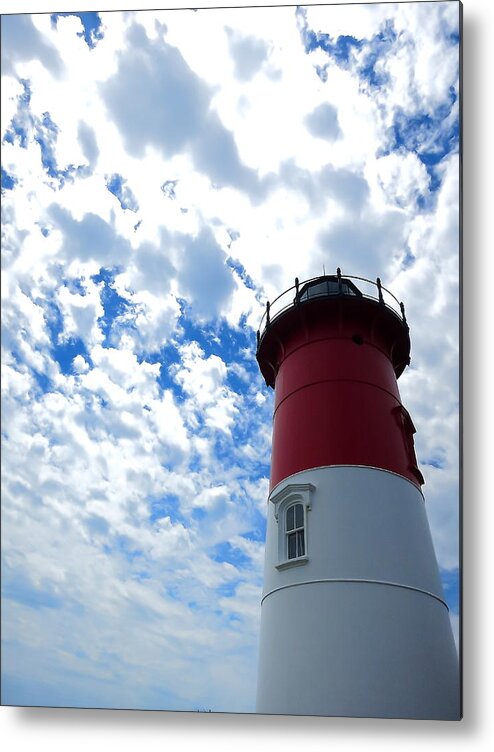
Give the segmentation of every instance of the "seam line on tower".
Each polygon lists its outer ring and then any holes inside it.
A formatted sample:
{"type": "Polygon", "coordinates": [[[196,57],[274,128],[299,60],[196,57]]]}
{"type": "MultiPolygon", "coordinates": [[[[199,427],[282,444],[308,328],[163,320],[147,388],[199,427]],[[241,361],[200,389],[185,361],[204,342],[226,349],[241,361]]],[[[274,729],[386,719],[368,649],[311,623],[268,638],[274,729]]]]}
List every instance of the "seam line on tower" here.
{"type": "Polygon", "coordinates": [[[336,377],[338,378],[321,379],[305,384],[294,389],[289,393],[285,395],[275,407],[273,414],[273,419],[280,406],[290,397],[294,394],[304,389],[321,384],[337,382],[344,382],[362,384],[375,388],[387,394],[393,398],[399,406],[403,406],[399,398],[387,389],[371,382],[360,379],[355,379],[336,377]]]}
{"type": "MultiPolygon", "coordinates": [[[[295,353],[304,347],[306,347],[311,344],[316,343],[324,342],[330,340],[345,340],[348,338],[343,335],[336,335],[338,336],[324,337],[318,337],[311,340],[302,344],[298,345],[284,355],[284,362],[289,358],[295,353]]],[[[375,343],[368,340],[364,342],[366,345],[375,349],[379,351],[385,358],[389,359],[389,355],[386,350],[381,347],[375,343]]]]}
{"type": "Polygon", "coordinates": [[[319,579],[309,580],[283,585],[272,590],[263,595],[261,599],[261,606],[266,598],[276,592],[286,589],[303,585],[325,583],[352,583],[375,584],[406,589],[424,594],[435,599],[445,606],[449,613],[449,608],[446,602],[439,596],[431,592],[415,586],[387,581],[376,580],[372,579],[350,578],[325,578],[319,579]]]}

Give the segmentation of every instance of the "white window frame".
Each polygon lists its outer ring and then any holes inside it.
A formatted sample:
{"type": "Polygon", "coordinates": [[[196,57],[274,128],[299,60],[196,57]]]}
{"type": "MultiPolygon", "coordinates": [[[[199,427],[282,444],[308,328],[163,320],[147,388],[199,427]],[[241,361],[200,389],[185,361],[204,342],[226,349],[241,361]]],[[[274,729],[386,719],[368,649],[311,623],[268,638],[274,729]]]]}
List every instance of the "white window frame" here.
{"type": "Polygon", "coordinates": [[[308,514],[311,508],[311,494],[316,488],[311,484],[289,484],[280,491],[272,496],[270,500],[274,505],[275,518],[278,525],[278,562],[275,569],[281,570],[305,564],[309,561],[309,547],[308,514]],[[287,511],[289,507],[293,506],[298,503],[302,504],[303,512],[304,546],[305,551],[304,555],[288,559],[288,532],[286,528],[287,511]]]}

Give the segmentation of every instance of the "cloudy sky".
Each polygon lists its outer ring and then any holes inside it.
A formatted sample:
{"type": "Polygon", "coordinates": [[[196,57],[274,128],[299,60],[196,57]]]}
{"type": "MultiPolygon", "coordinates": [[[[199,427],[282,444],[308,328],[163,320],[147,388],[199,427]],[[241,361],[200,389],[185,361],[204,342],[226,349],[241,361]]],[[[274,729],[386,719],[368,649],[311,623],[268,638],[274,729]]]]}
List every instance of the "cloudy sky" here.
{"type": "Polygon", "coordinates": [[[399,381],[403,401],[413,417],[429,517],[455,635],[458,631],[458,116],[459,6],[456,1],[397,4],[2,16],[2,571],[3,703],[253,712],[273,396],[265,387],[255,360],[255,333],[266,301],[300,279],[335,270],[380,279],[405,304],[412,337],[412,364],[399,381]]]}

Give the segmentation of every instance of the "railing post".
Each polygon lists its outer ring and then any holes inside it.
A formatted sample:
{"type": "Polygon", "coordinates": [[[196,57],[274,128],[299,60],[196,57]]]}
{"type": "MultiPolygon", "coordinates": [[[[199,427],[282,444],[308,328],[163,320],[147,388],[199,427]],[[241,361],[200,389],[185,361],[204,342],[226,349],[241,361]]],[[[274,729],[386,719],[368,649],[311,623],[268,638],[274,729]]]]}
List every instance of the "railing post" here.
{"type": "Polygon", "coordinates": [[[407,322],[405,314],[405,308],[403,302],[400,302],[400,307],[402,315],[403,322],[406,326],[407,324],[407,322]]]}
{"type": "Polygon", "coordinates": [[[270,305],[269,301],[267,301],[266,306],[266,326],[267,328],[270,324],[270,305]]]}
{"type": "Polygon", "coordinates": [[[260,332],[261,331],[257,330],[256,335],[257,345],[257,349],[259,349],[260,341],[260,332]]]}
{"type": "Polygon", "coordinates": [[[377,281],[376,279],[378,289],[379,301],[380,304],[384,304],[384,301],[382,291],[381,281],[379,277],[377,277],[377,281]]]}
{"type": "Polygon", "coordinates": [[[341,294],[342,292],[341,274],[341,270],[340,267],[337,267],[337,271],[338,289],[338,293],[341,294]]]}
{"type": "Polygon", "coordinates": [[[299,281],[298,277],[295,277],[295,281],[296,295],[298,299],[299,291],[299,281]]]}

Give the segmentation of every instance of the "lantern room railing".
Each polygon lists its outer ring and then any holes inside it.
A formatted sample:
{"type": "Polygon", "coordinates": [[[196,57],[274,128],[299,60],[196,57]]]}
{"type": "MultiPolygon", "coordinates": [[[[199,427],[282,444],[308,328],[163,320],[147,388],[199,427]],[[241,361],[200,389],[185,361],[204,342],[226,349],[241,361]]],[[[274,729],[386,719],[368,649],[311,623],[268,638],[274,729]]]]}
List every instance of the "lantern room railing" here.
{"type": "Polygon", "coordinates": [[[296,277],[294,285],[283,292],[271,302],[268,301],[257,332],[257,343],[259,344],[261,338],[266,330],[274,320],[287,310],[297,305],[303,305],[318,298],[338,296],[348,296],[348,292],[343,292],[343,283],[347,280],[353,282],[357,281],[356,286],[362,298],[374,300],[388,309],[400,319],[404,325],[408,328],[405,312],[404,304],[397,299],[389,290],[382,285],[380,278],[375,281],[352,275],[342,275],[339,267],[335,275],[324,275],[308,279],[301,282],[296,277]],[[339,290],[335,292],[323,291],[314,293],[314,291],[305,299],[301,299],[300,295],[302,290],[312,283],[325,280],[338,282],[339,290]]]}

